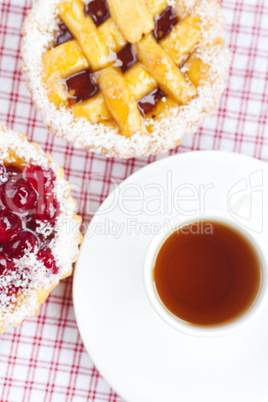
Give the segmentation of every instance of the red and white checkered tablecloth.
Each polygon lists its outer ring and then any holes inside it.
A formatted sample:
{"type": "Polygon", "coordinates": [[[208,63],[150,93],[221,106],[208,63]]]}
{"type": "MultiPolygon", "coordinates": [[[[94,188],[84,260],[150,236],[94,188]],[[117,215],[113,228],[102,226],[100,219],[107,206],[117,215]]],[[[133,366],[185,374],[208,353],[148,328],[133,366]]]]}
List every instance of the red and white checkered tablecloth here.
{"type": "MultiPolygon", "coordinates": [[[[97,371],[85,350],[78,332],[74,315],[72,299],[72,278],[67,278],[55,289],[36,317],[26,320],[21,327],[15,329],[9,328],[0,338],[0,400],[9,402],[50,401],[56,402],[85,401],[95,401],[118,402],[122,399],[115,393],[97,371]]],[[[238,152],[268,161],[268,4],[267,0],[223,0],[222,5],[226,16],[227,24],[225,36],[233,54],[232,62],[226,88],[218,108],[213,116],[208,118],[195,135],[184,138],[179,148],[172,150],[170,154],[187,151],[211,149],[238,152]]],[[[21,26],[27,11],[32,5],[32,0],[0,0],[0,122],[15,130],[26,133],[30,140],[36,141],[64,167],[67,178],[74,186],[74,195],[78,202],[78,212],[87,224],[96,209],[109,193],[115,181],[119,183],[135,171],[148,164],[167,155],[122,161],[89,154],[84,151],[75,149],[64,141],[56,138],[46,130],[24,84],[20,69],[21,26]]]]}

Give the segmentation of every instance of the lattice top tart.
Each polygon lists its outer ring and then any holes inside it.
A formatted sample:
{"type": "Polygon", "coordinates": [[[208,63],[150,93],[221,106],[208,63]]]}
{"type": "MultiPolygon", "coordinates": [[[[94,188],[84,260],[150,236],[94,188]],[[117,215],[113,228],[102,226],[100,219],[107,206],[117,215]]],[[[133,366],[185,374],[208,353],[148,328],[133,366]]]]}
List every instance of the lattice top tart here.
{"type": "Polygon", "coordinates": [[[37,144],[28,142],[26,136],[12,131],[0,125],[0,333],[4,332],[8,325],[18,326],[27,317],[35,315],[41,305],[47,298],[51,290],[58,284],[59,280],[68,276],[72,273],[72,264],[78,256],[78,246],[82,239],[79,229],[81,220],[74,212],[76,204],[70,195],[70,184],[63,179],[64,172],[62,168],[55,164],[50,156],[44,153],[37,144]]]}
{"type": "Polygon", "coordinates": [[[24,36],[22,69],[35,104],[41,112],[44,121],[53,133],[88,151],[124,158],[160,153],[177,146],[184,134],[194,132],[206,115],[214,109],[223,90],[225,78],[229,67],[230,53],[220,36],[224,26],[224,19],[219,5],[213,0],[93,0],[89,1],[75,0],[38,0],[26,19],[23,30],[24,36]]]}

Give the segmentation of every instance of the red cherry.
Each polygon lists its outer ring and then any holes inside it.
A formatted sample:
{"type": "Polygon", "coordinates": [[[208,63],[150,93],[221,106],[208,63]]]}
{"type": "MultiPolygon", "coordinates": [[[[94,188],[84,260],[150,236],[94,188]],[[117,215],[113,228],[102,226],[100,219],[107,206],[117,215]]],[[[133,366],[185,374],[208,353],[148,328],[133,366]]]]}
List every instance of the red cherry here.
{"type": "Polygon", "coordinates": [[[32,185],[38,193],[40,195],[44,195],[52,191],[54,187],[54,185],[56,178],[55,174],[51,168],[48,168],[44,169],[43,167],[36,165],[31,164],[25,168],[23,172],[24,178],[32,184],[32,185]]]}
{"type": "Polygon", "coordinates": [[[36,216],[32,216],[34,215],[28,217],[27,216],[25,221],[26,225],[26,228],[30,230],[36,234],[40,241],[40,248],[45,248],[51,241],[54,237],[55,236],[55,232],[53,229],[50,234],[46,236],[44,236],[44,234],[37,232],[37,228],[39,225],[36,219],[36,216]]]}
{"type": "Polygon", "coordinates": [[[31,210],[36,203],[37,199],[37,194],[34,188],[27,181],[23,179],[17,180],[11,180],[3,184],[1,188],[1,199],[2,203],[12,211],[17,212],[25,212],[31,210]]]}
{"type": "Polygon", "coordinates": [[[3,252],[1,252],[0,255],[0,275],[3,275],[5,271],[9,270],[11,268],[13,264],[11,262],[3,252]]]}
{"type": "Polygon", "coordinates": [[[3,181],[4,183],[5,176],[6,178],[6,169],[4,165],[5,164],[0,164],[0,185],[3,181]]]}
{"type": "Polygon", "coordinates": [[[55,259],[50,249],[45,249],[40,251],[39,251],[37,255],[37,259],[43,262],[43,263],[47,269],[49,271],[53,274],[58,274],[59,270],[59,268],[56,263],[55,259]]]}
{"type": "Polygon", "coordinates": [[[39,246],[38,245],[38,240],[36,236],[32,233],[26,230],[21,232],[10,240],[6,246],[6,247],[5,251],[9,258],[14,258],[18,259],[23,257],[26,254],[28,254],[34,251],[35,247],[39,246]]]}
{"type": "Polygon", "coordinates": [[[37,206],[37,210],[35,215],[35,219],[42,221],[42,222],[47,221],[51,224],[54,225],[60,213],[60,206],[54,195],[52,193],[48,193],[45,197],[41,197],[38,201],[37,206]]]}
{"type": "Polygon", "coordinates": [[[5,242],[12,238],[14,236],[20,231],[21,227],[21,222],[20,218],[16,215],[6,210],[2,210],[1,212],[0,210],[0,243],[5,242]]]}
{"type": "Polygon", "coordinates": [[[20,168],[17,167],[12,165],[8,165],[7,167],[6,165],[6,171],[8,175],[8,176],[12,177],[10,176],[14,176],[18,174],[22,174],[20,173],[22,172],[20,168]]]}

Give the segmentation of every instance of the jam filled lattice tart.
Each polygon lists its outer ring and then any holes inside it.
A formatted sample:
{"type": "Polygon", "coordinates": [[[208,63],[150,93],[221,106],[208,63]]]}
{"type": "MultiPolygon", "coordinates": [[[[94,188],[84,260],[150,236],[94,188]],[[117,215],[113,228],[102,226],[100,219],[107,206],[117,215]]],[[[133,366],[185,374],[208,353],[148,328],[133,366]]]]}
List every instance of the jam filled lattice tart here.
{"type": "Polygon", "coordinates": [[[178,145],[183,135],[194,132],[207,114],[214,109],[223,90],[225,78],[229,67],[230,53],[220,36],[224,26],[224,19],[219,5],[213,0],[38,0],[29,14],[24,25],[23,63],[22,68],[35,104],[41,112],[45,123],[53,133],[88,151],[124,158],[160,153],[178,145]]]}
{"type": "Polygon", "coordinates": [[[74,212],[76,204],[70,195],[70,185],[63,178],[63,169],[56,165],[50,156],[45,154],[37,144],[28,142],[25,136],[11,131],[4,127],[0,127],[0,333],[4,332],[8,325],[18,326],[27,317],[35,315],[42,304],[59,281],[72,273],[72,264],[78,256],[78,246],[82,239],[79,229],[81,220],[74,212]]]}

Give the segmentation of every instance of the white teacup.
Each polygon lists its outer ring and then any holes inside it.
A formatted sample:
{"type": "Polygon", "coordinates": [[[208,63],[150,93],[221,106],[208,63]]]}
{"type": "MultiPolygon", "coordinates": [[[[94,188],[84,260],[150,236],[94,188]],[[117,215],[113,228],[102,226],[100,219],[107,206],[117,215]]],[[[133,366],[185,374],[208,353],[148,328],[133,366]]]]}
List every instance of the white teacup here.
{"type": "Polygon", "coordinates": [[[174,328],[186,334],[196,336],[207,337],[211,337],[229,334],[235,332],[250,323],[266,304],[268,299],[268,268],[267,264],[268,260],[268,255],[267,244],[264,243],[260,235],[236,222],[237,221],[225,212],[218,210],[211,210],[202,215],[197,215],[189,217],[181,217],[174,219],[162,228],[161,232],[154,237],[149,246],[145,257],[144,268],[144,280],[146,292],[153,308],[165,322],[174,328]],[[212,221],[221,223],[235,229],[250,242],[259,258],[260,264],[260,286],[256,297],[249,309],[236,319],[230,322],[215,326],[198,326],[187,322],[179,318],[170,312],[163,303],[158,294],[154,279],[154,269],[157,256],[162,246],[171,235],[173,233],[182,227],[200,221],[212,221]]]}

